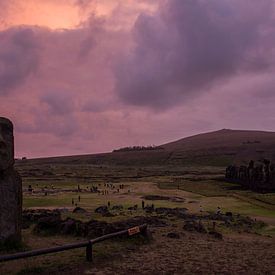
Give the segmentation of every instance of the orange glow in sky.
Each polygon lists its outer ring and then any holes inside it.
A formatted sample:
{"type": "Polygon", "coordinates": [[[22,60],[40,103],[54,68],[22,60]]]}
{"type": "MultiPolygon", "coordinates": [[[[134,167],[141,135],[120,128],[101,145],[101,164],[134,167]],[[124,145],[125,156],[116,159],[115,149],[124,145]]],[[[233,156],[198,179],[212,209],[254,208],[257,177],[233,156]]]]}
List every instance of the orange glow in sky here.
{"type": "Polygon", "coordinates": [[[71,3],[69,3],[73,1],[64,1],[60,0],[56,1],[26,0],[20,0],[12,2],[8,6],[5,15],[4,24],[2,24],[2,29],[17,25],[27,25],[44,26],[53,29],[68,28],[72,28],[76,26],[80,21],[80,15],[78,9],[71,3]]]}
{"type": "Polygon", "coordinates": [[[5,9],[0,15],[2,17],[0,21],[0,30],[2,30],[13,26],[24,25],[41,26],[53,29],[69,29],[76,28],[89,17],[90,14],[93,13],[98,16],[107,16],[111,14],[114,9],[122,3],[128,9],[132,11],[130,16],[134,19],[138,13],[133,11],[143,10],[145,9],[151,11],[154,5],[150,4],[142,4],[138,3],[133,0],[119,0],[83,1],[86,5],[77,5],[77,0],[10,0],[4,5],[5,9]]]}

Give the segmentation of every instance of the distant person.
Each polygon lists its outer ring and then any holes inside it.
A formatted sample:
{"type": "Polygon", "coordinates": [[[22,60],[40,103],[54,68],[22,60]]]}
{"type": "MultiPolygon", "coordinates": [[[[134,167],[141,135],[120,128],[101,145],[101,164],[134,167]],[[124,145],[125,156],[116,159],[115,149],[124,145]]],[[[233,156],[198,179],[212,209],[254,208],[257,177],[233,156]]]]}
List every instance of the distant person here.
{"type": "Polygon", "coordinates": [[[145,205],[145,203],[143,199],[142,201],[142,209],[144,209],[145,205]]]}
{"type": "Polygon", "coordinates": [[[108,208],[110,208],[110,201],[108,201],[108,208]]]}
{"type": "Polygon", "coordinates": [[[79,203],[81,199],[80,195],[79,194],[78,199],[79,203]]]}
{"type": "Polygon", "coordinates": [[[203,209],[201,204],[199,207],[200,214],[201,213],[202,214],[203,213],[203,209]]]}
{"type": "Polygon", "coordinates": [[[215,231],[216,231],[216,223],[217,222],[213,221],[213,225],[212,230],[215,231]]]}
{"type": "Polygon", "coordinates": [[[72,199],[72,205],[74,205],[74,199],[72,199]]]}
{"type": "Polygon", "coordinates": [[[216,212],[217,215],[220,215],[221,213],[221,209],[218,205],[216,212]]]}

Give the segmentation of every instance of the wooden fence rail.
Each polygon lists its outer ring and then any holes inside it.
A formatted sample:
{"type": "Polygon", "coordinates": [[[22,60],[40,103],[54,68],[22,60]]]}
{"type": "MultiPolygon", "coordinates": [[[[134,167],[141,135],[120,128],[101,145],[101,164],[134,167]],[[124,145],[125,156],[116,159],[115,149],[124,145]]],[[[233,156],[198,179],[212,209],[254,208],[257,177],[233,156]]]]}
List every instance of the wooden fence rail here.
{"type": "Polygon", "coordinates": [[[92,261],[92,251],[93,245],[99,242],[116,237],[126,235],[124,236],[129,236],[138,234],[147,235],[147,226],[148,225],[145,224],[138,226],[117,232],[109,234],[90,240],[75,243],[49,248],[44,249],[40,249],[12,254],[8,255],[0,256],[0,262],[4,262],[14,260],[31,257],[42,255],[46,254],[59,252],[83,247],[86,247],[86,257],[87,261],[92,261]]]}

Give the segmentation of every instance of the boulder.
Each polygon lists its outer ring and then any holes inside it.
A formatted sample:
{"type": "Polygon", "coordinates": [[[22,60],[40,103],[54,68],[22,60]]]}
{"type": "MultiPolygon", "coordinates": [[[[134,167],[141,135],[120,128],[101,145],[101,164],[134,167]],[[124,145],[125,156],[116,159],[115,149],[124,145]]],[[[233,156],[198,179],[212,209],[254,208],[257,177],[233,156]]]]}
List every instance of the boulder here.
{"type": "Polygon", "coordinates": [[[114,205],[112,208],[112,210],[123,210],[123,205],[114,205]]]}
{"type": "Polygon", "coordinates": [[[48,216],[50,217],[46,217],[40,218],[34,228],[34,232],[37,233],[47,233],[52,234],[59,233],[60,223],[61,225],[61,220],[60,216],[48,216]]]}
{"type": "Polygon", "coordinates": [[[68,218],[60,224],[60,232],[63,234],[69,234],[76,235],[77,231],[76,233],[77,225],[77,221],[73,219],[69,218],[68,218]]]}
{"type": "Polygon", "coordinates": [[[128,208],[128,210],[133,210],[134,211],[138,209],[138,205],[134,205],[134,206],[128,208]]]}
{"type": "Polygon", "coordinates": [[[101,206],[95,209],[95,213],[98,213],[103,214],[109,212],[108,207],[106,206],[101,206]]]}
{"type": "Polygon", "coordinates": [[[198,222],[194,220],[187,220],[189,221],[185,221],[183,228],[184,230],[192,232],[207,233],[207,232],[205,228],[201,222],[198,222]]]}
{"type": "Polygon", "coordinates": [[[186,218],[187,217],[186,213],[187,209],[185,208],[171,208],[159,207],[161,208],[156,208],[155,210],[157,214],[167,215],[174,216],[182,218],[186,218]]]}
{"type": "Polygon", "coordinates": [[[41,218],[53,217],[56,217],[61,218],[61,214],[59,210],[55,209],[56,210],[40,209],[24,209],[22,215],[22,225],[24,229],[29,228],[30,224],[38,222],[41,218]]]}
{"type": "Polygon", "coordinates": [[[73,213],[78,213],[83,214],[88,212],[84,209],[80,207],[76,207],[75,209],[74,207],[73,213]]]}
{"type": "Polygon", "coordinates": [[[173,232],[169,232],[167,235],[168,238],[179,239],[180,239],[180,235],[177,233],[173,232]]]}
{"type": "Polygon", "coordinates": [[[208,234],[214,237],[214,238],[222,240],[223,239],[223,235],[220,233],[216,231],[210,231],[208,234]]]}

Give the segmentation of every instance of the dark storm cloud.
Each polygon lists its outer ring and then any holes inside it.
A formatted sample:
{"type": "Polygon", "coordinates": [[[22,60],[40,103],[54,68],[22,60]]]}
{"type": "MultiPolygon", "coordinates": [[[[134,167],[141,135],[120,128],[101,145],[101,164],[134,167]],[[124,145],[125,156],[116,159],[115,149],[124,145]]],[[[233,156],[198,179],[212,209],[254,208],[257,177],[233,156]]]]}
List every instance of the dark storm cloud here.
{"type": "Polygon", "coordinates": [[[39,109],[33,112],[37,114],[32,121],[25,122],[21,120],[17,127],[17,131],[21,133],[28,134],[50,134],[56,137],[64,138],[68,139],[72,137],[79,129],[79,125],[76,120],[75,116],[71,114],[67,114],[67,116],[53,115],[55,114],[44,112],[42,113],[39,109]]]}
{"type": "MultiPolygon", "coordinates": [[[[85,14],[89,19],[81,21],[78,26],[72,29],[51,29],[44,27],[27,26],[0,31],[0,109],[2,116],[11,117],[15,122],[19,152],[24,156],[27,151],[34,156],[96,152],[101,152],[129,145],[147,144],[160,144],[199,132],[224,128],[254,128],[274,130],[275,105],[274,88],[274,52],[275,38],[272,1],[268,0],[150,0],[54,1],[48,3],[56,2],[59,11],[59,2],[73,4],[77,12],[85,14]],[[160,2],[160,8],[156,10],[148,7],[151,2],[160,2]],[[107,15],[96,14],[97,7],[104,14],[104,8],[113,10],[107,15]]],[[[36,6],[47,1],[32,1],[35,18],[39,16],[36,6]]],[[[0,4],[15,2],[24,5],[29,1],[0,0],[0,4]]],[[[0,21],[4,11],[0,9],[0,21]]],[[[19,10],[19,6],[13,5],[14,9],[19,10]]],[[[54,11],[51,6],[46,12],[54,11]]]]}
{"type": "Polygon", "coordinates": [[[135,47],[125,53],[123,58],[119,57],[115,66],[115,74],[117,79],[116,90],[122,100],[133,105],[150,106],[155,108],[166,107],[180,103],[186,99],[206,90],[216,84],[221,83],[240,73],[257,72],[269,69],[273,62],[272,49],[274,48],[275,38],[269,35],[274,31],[273,8],[273,1],[239,0],[225,1],[215,0],[171,0],[163,1],[158,12],[152,15],[140,14],[132,30],[135,47]]]}
{"type": "Polygon", "coordinates": [[[73,96],[70,92],[57,89],[55,91],[47,92],[43,94],[41,98],[40,98],[42,103],[46,103],[48,107],[50,113],[56,115],[67,115],[73,112],[75,108],[75,104],[73,100],[73,96]]]}
{"type": "Polygon", "coordinates": [[[0,95],[3,95],[9,92],[23,83],[28,76],[35,72],[38,66],[39,60],[38,50],[39,48],[34,31],[32,29],[22,28],[14,28],[4,31],[0,32],[0,95]]]}

